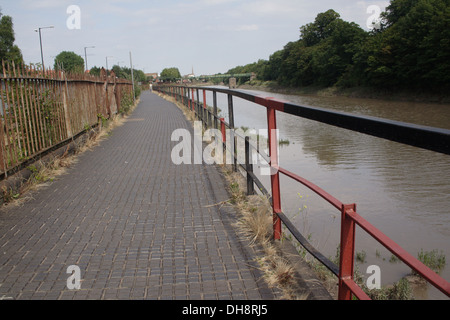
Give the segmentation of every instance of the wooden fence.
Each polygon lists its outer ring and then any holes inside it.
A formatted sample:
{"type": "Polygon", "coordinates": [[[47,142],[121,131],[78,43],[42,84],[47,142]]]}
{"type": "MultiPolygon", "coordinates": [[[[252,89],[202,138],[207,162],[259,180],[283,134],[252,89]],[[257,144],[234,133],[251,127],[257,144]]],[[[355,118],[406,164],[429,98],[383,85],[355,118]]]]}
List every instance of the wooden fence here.
{"type": "Polygon", "coordinates": [[[126,97],[129,102],[133,94],[131,81],[116,78],[112,71],[108,77],[103,69],[100,77],[94,77],[87,74],[75,75],[68,75],[61,71],[49,71],[43,72],[27,66],[16,66],[2,62],[2,71],[0,75],[0,174],[7,176],[8,171],[28,160],[97,124],[100,118],[108,118],[121,111],[121,104],[126,97]]]}

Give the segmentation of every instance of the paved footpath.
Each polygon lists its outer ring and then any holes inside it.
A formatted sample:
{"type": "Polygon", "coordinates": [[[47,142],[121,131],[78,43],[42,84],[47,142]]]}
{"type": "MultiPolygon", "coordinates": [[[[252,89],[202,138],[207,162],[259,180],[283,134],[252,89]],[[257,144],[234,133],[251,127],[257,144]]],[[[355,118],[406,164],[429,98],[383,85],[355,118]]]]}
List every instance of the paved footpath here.
{"type": "Polygon", "coordinates": [[[203,165],[173,165],[170,157],[172,148],[176,143],[170,141],[174,129],[185,128],[192,131],[191,126],[177,107],[154,94],[145,91],[138,107],[124,125],[115,129],[109,137],[93,150],[80,155],[78,162],[49,186],[33,194],[33,198],[20,207],[0,210],[0,299],[180,299],[184,300],[197,299],[277,299],[277,293],[267,287],[253,261],[254,253],[245,240],[237,234],[232,225],[235,220],[235,212],[230,207],[213,205],[228,199],[222,180],[216,167],[203,165]],[[69,275],[66,269],[72,265],[80,267],[81,289],[71,291],[67,286],[69,275]]]}

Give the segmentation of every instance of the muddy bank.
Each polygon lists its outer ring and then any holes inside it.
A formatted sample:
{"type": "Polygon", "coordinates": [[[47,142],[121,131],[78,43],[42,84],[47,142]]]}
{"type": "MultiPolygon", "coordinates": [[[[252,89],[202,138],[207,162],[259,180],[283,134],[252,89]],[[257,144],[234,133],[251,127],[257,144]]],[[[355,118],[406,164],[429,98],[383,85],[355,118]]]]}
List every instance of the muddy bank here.
{"type": "Polygon", "coordinates": [[[446,104],[450,103],[450,93],[443,94],[420,92],[385,90],[366,87],[345,88],[345,89],[334,87],[322,88],[324,87],[305,87],[299,88],[287,87],[283,87],[271,81],[267,82],[257,81],[253,81],[240,85],[238,88],[242,89],[267,91],[277,93],[296,95],[329,96],[341,96],[355,98],[377,99],[393,101],[425,102],[446,104]]]}

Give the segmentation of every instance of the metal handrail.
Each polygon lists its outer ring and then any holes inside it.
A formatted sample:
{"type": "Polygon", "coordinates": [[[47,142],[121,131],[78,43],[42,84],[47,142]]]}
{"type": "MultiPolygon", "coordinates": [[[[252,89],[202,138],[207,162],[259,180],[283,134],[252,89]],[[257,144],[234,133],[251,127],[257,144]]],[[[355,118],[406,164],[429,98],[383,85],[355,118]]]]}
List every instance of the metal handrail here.
{"type": "MultiPolygon", "coordinates": [[[[304,248],[329,269],[339,280],[339,300],[350,300],[354,294],[358,299],[370,299],[366,293],[359,287],[353,279],[354,256],[355,250],[355,226],[357,225],[443,293],[450,297],[450,283],[444,279],[411,255],[370,223],[357,214],[355,204],[346,205],[313,183],[289,171],[278,166],[276,151],[273,147],[273,140],[269,132],[269,151],[271,159],[270,167],[276,172],[271,178],[272,190],[272,204],[274,216],[274,239],[280,238],[281,232],[281,220],[288,229],[304,248]],[[280,173],[302,184],[320,196],[341,212],[341,235],[339,268],[332,262],[315,249],[303,236],[283,213],[281,207],[279,188],[279,177],[280,173]]],[[[189,95],[190,90],[203,90],[204,98],[206,91],[226,94],[230,97],[237,97],[266,107],[268,114],[268,130],[276,129],[276,111],[282,112],[342,128],[397,142],[416,147],[450,155],[450,130],[423,126],[373,117],[362,116],[320,108],[302,106],[279,100],[257,96],[239,91],[220,88],[171,86],[155,86],[156,91],[170,94],[181,99],[187,98],[188,103],[196,113],[200,114],[194,106],[200,107],[199,102],[189,95]],[[167,88],[171,88],[168,93],[167,88]]],[[[232,120],[226,125],[232,129],[235,115],[230,114],[232,120]]],[[[204,99],[202,108],[206,109],[206,103],[204,99]]],[[[213,114],[214,119],[218,119],[217,114],[213,114]]],[[[251,177],[257,179],[253,172],[251,177]]],[[[228,108],[232,113],[232,106],[228,108]]],[[[221,124],[225,126],[223,118],[221,124]]]]}

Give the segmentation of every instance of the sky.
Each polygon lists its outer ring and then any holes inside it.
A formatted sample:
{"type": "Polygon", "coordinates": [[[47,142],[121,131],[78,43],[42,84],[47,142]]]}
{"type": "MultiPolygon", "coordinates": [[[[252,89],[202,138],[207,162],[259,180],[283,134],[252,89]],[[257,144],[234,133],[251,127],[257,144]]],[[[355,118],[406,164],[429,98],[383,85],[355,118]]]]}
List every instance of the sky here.
{"type": "Polygon", "coordinates": [[[237,66],[255,62],[261,59],[269,59],[270,55],[284,47],[288,42],[298,40],[301,26],[314,21],[316,15],[331,8],[339,13],[342,19],[359,24],[363,29],[368,30],[367,22],[370,17],[377,13],[373,5],[383,12],[390,1],[328,0],[172,0],[86,0],[82,1],[68,0],[1,0],[0,5],[3,14],[13,18],[16,43],[22,51],[26,63],[37,63],[41,61],[39,35],[35,29],[54,25],[54,29],[41,29],[45,66],[53,66],[54,59],[61,51],[72,51],[85,58],[85,47],[96,47],[86,49],[88,63],[88,67],[111,65],[130,66],[130,51],[134,68],[142,70],[146,73],[161,72],[164,68],[177,67],[183,75],[191,73],[193,68],[196,75],[223,73],[237,66]]]}

